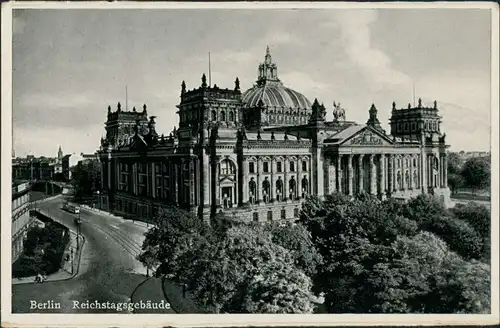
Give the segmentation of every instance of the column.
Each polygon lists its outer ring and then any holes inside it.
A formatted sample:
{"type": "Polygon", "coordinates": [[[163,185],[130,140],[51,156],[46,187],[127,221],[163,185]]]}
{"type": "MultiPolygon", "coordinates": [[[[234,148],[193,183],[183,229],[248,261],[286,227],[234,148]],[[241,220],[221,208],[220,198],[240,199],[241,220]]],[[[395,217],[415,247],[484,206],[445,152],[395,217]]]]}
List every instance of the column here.
{"type": "Polygon", "coordinates": [[[108,182],[108,189],[109,191],[113,191],[111,180],[111,165],[113,164],[111,160],[111,155],[112,154],[108,153],[107,177],[108,179],[107,184],[108,182]]]}
{"type": "Polygon", "coordinates": [[[426,155],[423,150],[421,150],[419,167],[420,175],[420,182],[422,193],[426,193],[427,189],[427,176],[426,172],[427,166],[426,155]]]}
{"type": "Polygon", "coordinates": [[[358,180],[359,178],[358,185],[358,193],[360,193],[364,191],[364,167],[363,162],[364,156],[362,153],[360,156],[359,154],[358,167],[358,180]]]}
{"type": "Polygon", "coordinates": [[[297,192],[299,196],[302,196],[304,187],[302,184],[302,159],[299,155],[297,158],[297,168],[296,166],[298,178],[297,183],[297,192]]]}
{"type": "Polygon", "coordinates": [[[244,159],[243,157],[242,167],[243,173],[242,171],[243,180],[242,193],[243,198],[241,202],[241,203],[245,203],[250,201],[248,195],[249,191],[248,168],[248,162],[245,157],[244,159]]]}
{"type": "Polygon", "coordinates": [[[348,189],[347,194],[349,195],[353,195],[353,165],[352,167],[353,156],[354,155],[350,154],[348,156],[348,189]]]}
{"type": "Polygon", "coordinates": [[[447,181],[448,177],[447,166],[448,159],[447,158],[447,154],[445,153],[443,157],[443,161],[444,175],[444,182],[443,187],[446,188],[447,186],[447,181]]]}
{"type": "Polygon", "coordinates": [[[376,195],[377,194],[376,175],[376,166],[374,162],[374,155],[372,154],[371,153],[369,158],[370,166],[370,181],[371,183],[370,188],[370,192],[372,195],[376,195]]]}
{"type": "Polygon", "coordinates": [[[342,161],[341,162],[342,156],[343,155],[339,154],[337,156],[337,165],[336,169],[337,179],[337,190],[338,192],[342,192],[342,169],[341,165],[342,161]]]}
{"type": "Polygon", "coordinates": [[[211,192],[210,183],[211,182],[210,175],[210,168],[209,157],[205,149],[202,149],[202,174],[203,180],[202,178],[203,190],[203,206],[208,207],[210,204],[210,190],[211,192]]]}
{"type": "Polygon", "coordinates": [[[386,171],[385,165],[385,161],[386,157],[385,154],[381,154],[380,157],[380,193],[382,196],[382,198],[385,194],[386,186],[386,174],[385,169],[386,171]]]}
{"type": "Polygon", "coordinates": [[[284,172],[283,193],[283,199],[287,199],[288,201],[290,194],[289,182],[288,171],[288,157],[286,157],[284,158],[283,167],[284,172]]]}
{"type": "Polygon", "coordinates": [[[132,165],[132,191],[134,195],[137,195],[138,193],[138,177],[137,166],[137,162],[134,162],[132,165]]]}
{"type": "Polygon", "coordinates": [[[196,174],[195,170],[196,164],[196,160],[194,157],[190,157],[189,160],[189,176],[190,200],[190,205],[192,206],[197,205],[195,194],[196,190],[195,189],[195,184],[196,178],[195,174],[196,174]]]}
{"type": "Polygon", "coordinates": [[[155,166],[155,162],[151,162],[153,163],[150,163],[151,167],[150,171],[151,173],[151,196],[154,198],[156,198],[156,177],[155,166]]]}
{"type": "Polygon", "coordinates": [[[324,173],[322,172],[318,172],[324,167],[323,164],[323,158],[322,149],[319,147],[313,151],[317,152],[316,153],[316,166],[314,167],[314,171],[311,171],[311,175],[312,175],[316,174],[316,178],[315,185],[313,185],[317,187],[317,196],[321,198],[324,196],[324,173]]]}
{"type": "Polygon", "coordinates": [[[413,180],[413,160],[415,157],[416,156],[412,154],[411,156],[410,154],[410,164],[408,170],[409,175],[410,173],[410,189],[413,189],[413,187],[415,183],[413,180]]]}
{"type": "Polygon", "coordinates": [[[262,186],[261,183],[262,183],[261,179],[262,173],[262,159],[259,157],[257,161],[257,183],[256,194],[256,198],[258,202],[262,202],[262,189],[261,191],[262,186]]]}
{"type": "Polygon", "coordinates": [[[328,179],[329,183],[328,188],[328,194],[332,194],[335,190],[336,192],[336,182],[337,178],[336,177],[337,171],[336,164],[333,160],[332,158],[328,158],[327,162],[328,168],[328,179]],[[333,165],[333,169],[332,167],[333,165]]]}
{"type": "Polygon", "coordinates": [[[275,174],[273,174],[277,171],[276,166],[277,166],[276,159],[275,157],[272,157],[271,162],[271,180],[270,182],[271,186],[270,195],[269,193],[270,200],[275,200],[276,198],[276,192],[275,187],[276,189],[275,174]]]}
{"type": "Polygon", "coordinates": [[[221,197],[220,178],[219,179],[220,172],[219,159],[220,158],[216,157],[215,162],[215,166],[216,176],[215,180],[216,196],[216,204],[217,206],[221,205],[221,197]]]}
{"type": "Polygon", "coordinates": [[[405,190],[407,189],[406,179],[407,161],[407,156],[408,155],[404,154],[401,159],[401,173],[402,185],[402,189],[405,190]]]}
{"type": "Polygon", "coordinates": [[[397,165],[396,167],[397,161],[397,155],[394,154],[392,158],[393,168],[393,190],[394,192],[397,191],[398,187],[397,178],[397,165]]]}

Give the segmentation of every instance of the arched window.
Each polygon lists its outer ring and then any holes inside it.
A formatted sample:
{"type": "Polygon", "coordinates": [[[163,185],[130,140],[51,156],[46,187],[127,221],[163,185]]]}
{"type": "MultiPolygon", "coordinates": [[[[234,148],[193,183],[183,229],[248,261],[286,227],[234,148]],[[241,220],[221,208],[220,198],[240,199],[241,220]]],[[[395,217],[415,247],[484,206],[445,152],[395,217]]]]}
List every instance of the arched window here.
{"type": "Polygon", "coordinates": [[[234,121],[234,114],[231,110],[229,113],[229,121],[232,122],[234,121]]]}
{"type": "Polygon", "coordinates": [[[224,111],[221,111],[220,116],[221,114],[221,121],[224,122],[226,121],[226,115],[224,111]]]}
{"type": "Polygon", "coordinates": [[[267,177],[266,178],[262,183],[262,192],[263,198],[266,203],[269,202],[270,188],[270,183],[267,177]]]}
{"type": "Polygon", "coordinates": [[[280,176],[276,182],[276,198],[279,202],[280,201],[282,200],[283,190],[283,179],[282,181],[280,176]]]}
{"type": "Polygon", "coordinates": [[[212,121],[216,121],[217,119],[217,112],[214,110],[212,110],[211,113],[211,119],[212,121]]]}
{"type": "Polygon", "coordinates": [[[399,189],[402,189],[402,183],[401,172],[398,172],[397,175],[397,184],[399,189]]]}
{"type": "Polygon", "coordinates": [[[407,171],[406,170],[405,177],[405,184],[408,188],[410,185],[409,176],[409,172],[407,171]]]}
{"type": "Polygon", "coordinates": [[[289,184],[289,198],[293,200],[296,196],[297,195],[296,190],[296,181],[292,175],[291,181],[290,179],[289,184]]]}
{"type": "Polygon", "coordinates": [[[235,169],[233,163],[228,159],[226,159],[220,163],[220,174],[223,175],[230,175],[234,174],[235,169]]]}
{"type": "Polygon", "coordinates": [[[253,203],[255,202],[256,192],[256,183],[253,178],[252,177],[249,183],[249,199],[251,203],[253,203]]]}
{"type": "Polygon", "coordinates": [[[308,186],[309,186],[307,177],[305,176],[304,176],[301,182],[301,189],[302,187],[301,193],[303,199],[308,193],[308,186]]]}

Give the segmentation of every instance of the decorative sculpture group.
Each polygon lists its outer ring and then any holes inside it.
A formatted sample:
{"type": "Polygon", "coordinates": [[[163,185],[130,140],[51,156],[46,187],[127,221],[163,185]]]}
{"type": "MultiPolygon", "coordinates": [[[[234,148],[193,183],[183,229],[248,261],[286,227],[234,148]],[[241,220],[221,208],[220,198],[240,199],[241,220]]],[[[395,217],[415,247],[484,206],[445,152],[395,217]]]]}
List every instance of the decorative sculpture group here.
{"type": "Polygon", "coordinates": [[[340,103],[336,104],[335,100],[333,103],[334,110],[333,111],[334,121],[338,121],[343,120],[345,121],[345,109],[343,109],[340,105],[340,103]]]}

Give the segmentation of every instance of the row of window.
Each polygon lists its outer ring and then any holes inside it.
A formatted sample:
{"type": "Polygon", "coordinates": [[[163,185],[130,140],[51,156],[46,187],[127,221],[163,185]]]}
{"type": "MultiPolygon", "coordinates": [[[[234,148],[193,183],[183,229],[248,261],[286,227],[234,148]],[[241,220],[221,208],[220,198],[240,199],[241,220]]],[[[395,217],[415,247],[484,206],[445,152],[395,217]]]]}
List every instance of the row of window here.
{"type": "MultiPolygon", "coordinates": [[[[276,171],[277,173],[281,173],[285,171],[286,169],[284,164],[282,161],[278,161],[277,163],[276,161],[276,171]]],[[[263,162],[263,167],[262,165],[263,173],[270,173],[270,162],[266,161],[267,162],[263,162]]],[[[256,168],[257,164],[254,162],[249,162],[249,173],[253,174],[256,173],[256,168]]],[[[294,161],[290,161],[289,164],[289,171],[291,172],[295,172],[296,170],[296,164],[294,161]]],[[[307,161],[302,161],[302,171],[307,173],[308,169],[307,161]]]]}
{"type": "MultiPolygon", "coordinates": [[[[267,219],[268,221],[272,221],[273,219],[273,211],[271,210],[270,209],[267,213],[267,219]]],[[[254,212],[253,215],[253,220],[254,222],[258,222],[259,220],[259,214],[258,212],[254,212]]],[[[286,210],[284,209],[282,209],[280,215],[281,213],[281,219],[283,220],[287,219],[286,216],[286,210]]],[[[294,218],[298,218],[299,216],[299,210],[298,208],[294,208],[294,218]]]]}
{"type": "MultiPolygon", "coordinates": [[[[236,120],[235,121],[236,116],[233,111],[229,111],[228,115],[226,117],[226,113],[225,111],[221,111],[219,117],[221,122],[235,122],[236,120]]],[[[218,116],[216,111],[212,109],[211,114],[211,121],[218,121],[218,116]]]]}
{"type": "MultiPolygon", "coordinates": [[[[415,122],[410,122],[412,123],[405,122],[407,123],[398,123],[397,128],[397,132],[410,132],[417,131],[417,123],[415,122]]],[[[424,130],[427,131],[439,131],[439,124],[436,120],[431,122],[424,122],[424,130]]]]}

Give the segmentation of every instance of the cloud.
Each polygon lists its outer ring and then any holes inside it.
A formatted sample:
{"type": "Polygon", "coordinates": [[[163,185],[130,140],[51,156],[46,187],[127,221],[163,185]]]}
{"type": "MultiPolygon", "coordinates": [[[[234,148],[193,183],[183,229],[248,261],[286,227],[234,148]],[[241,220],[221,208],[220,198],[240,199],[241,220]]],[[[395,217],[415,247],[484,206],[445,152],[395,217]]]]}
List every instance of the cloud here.
{"type": "Polygon", "coordinates": [[[374,10],[359,10],[353,11],[349,10],[334,13],[335,22],[329,23],[330,26],[336,26],[340,32],[340,38],[344,50],[351,60],[362,72],[367,80],[373,88],[377,89],[381,86],[387,87],[407,85],[411,84],[411,79],[404,73],[397,70],[392,67],[390,58],[382,51],[372,46],[371,39],[371,25],[377,21],[378,13],[374,10]]]}

